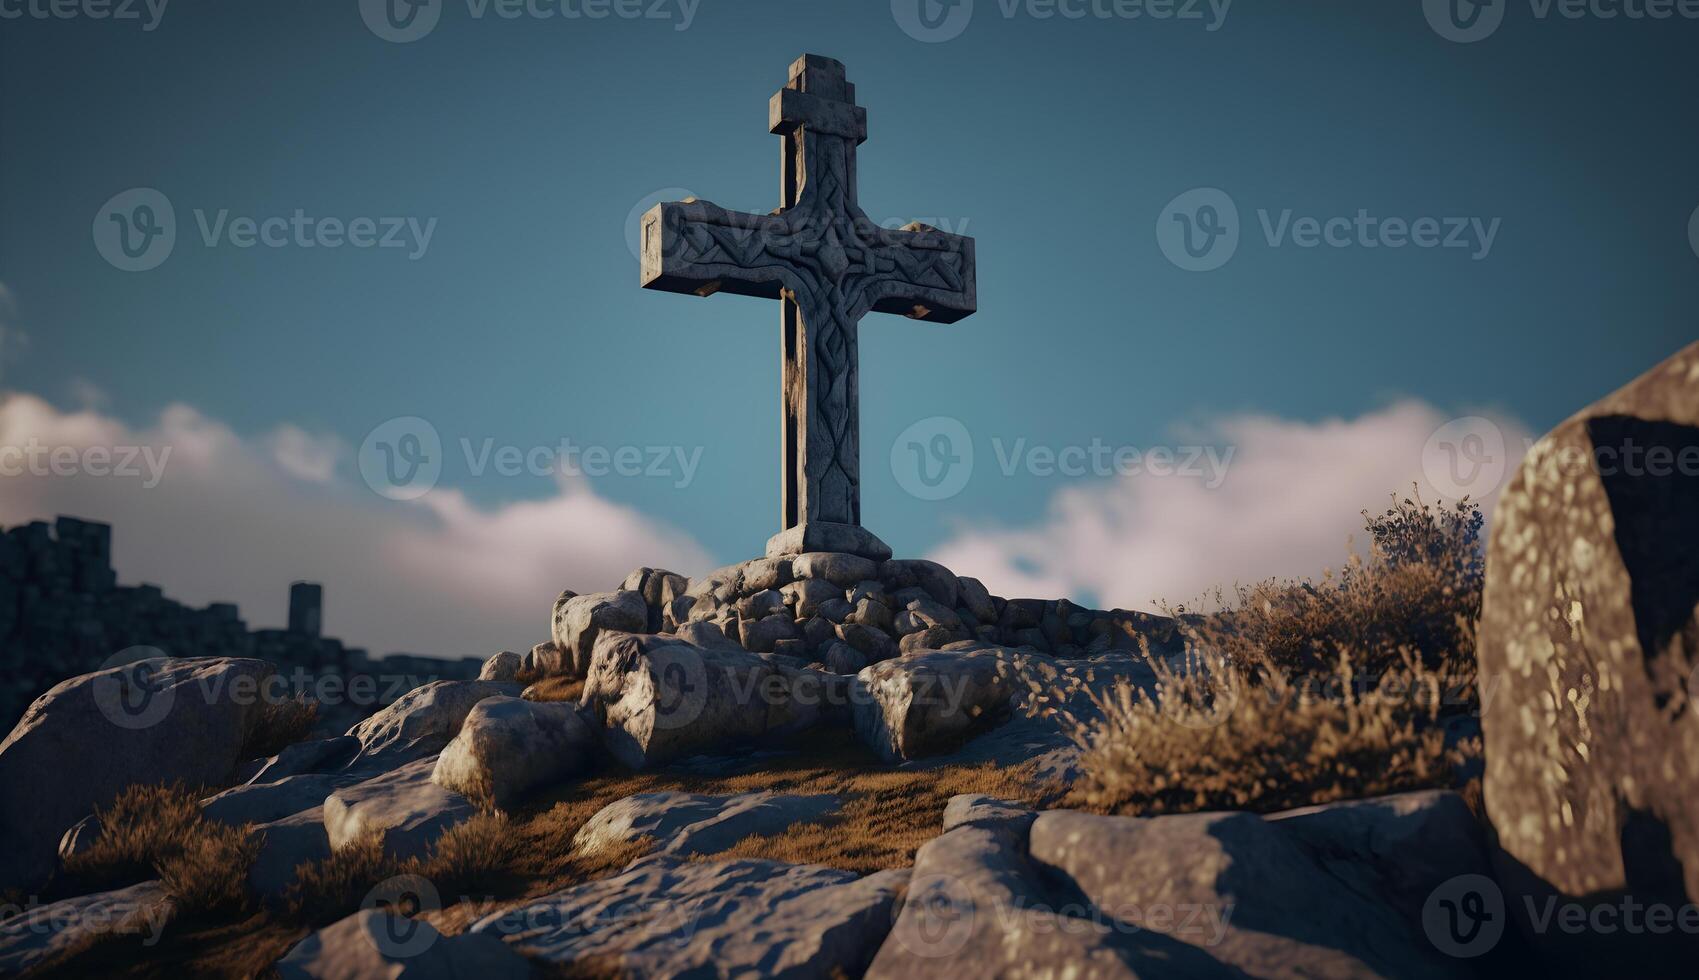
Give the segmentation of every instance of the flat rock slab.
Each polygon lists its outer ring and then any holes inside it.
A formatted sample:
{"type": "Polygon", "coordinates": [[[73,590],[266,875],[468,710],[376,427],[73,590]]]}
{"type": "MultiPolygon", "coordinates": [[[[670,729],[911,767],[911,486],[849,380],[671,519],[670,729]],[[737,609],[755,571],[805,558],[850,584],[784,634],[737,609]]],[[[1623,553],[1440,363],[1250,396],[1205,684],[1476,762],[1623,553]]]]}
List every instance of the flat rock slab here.
{"type": "Polygon", "coordinates": [[[458,735],[444,748],[433,773],[433,781],[445,788],[473,799],[488,799],[500,808],[510,808],[534,790],[583,772],[597,756],[600,746],[594,729],[576,704],[557,702],[534,702],[512,697],[492,697],[479,702],[468,715],[458,735]]]}
{"type": "Polygon", "coordinates": [[[493,937],[472,935],[445,937],[425,921],[403,918],[383,910],[367,909],[334,923],[301,941],[275,965],[283,980],[511,980],[524,980],[531,975],[530,963],[493,937]]]}
{"type": "Polygon", "coordinates": [[[99,936],[120,934],[159,937],[171,916],[170,901],[159,881],[149,881],[119,890],[82,896],[27,910],[0,922],[0,975],[12,975],[31,968],[54,954],[72,949],[99,936]]]}
{"type": "Polygon", "coordinates": [[[519,685],[492,681],[436,681],[408,692],[392,704],[351,728],[348,734],[359,739],[362,746],[360,754],[349,766],[350,770],[371,773],[384,772],[413,761],[440,753],[458,733],[467,716],[475,705],[486,698],[501,696],[518,697],[523,690],[519,685]]]}
{"type": "Polygon", "coordinates": [[[423,856],[443,832],[473,817],[478,809],[464,797],[435,784],[431,778],[438,759],[432,757],[413,762],[393,772],[335,790],[323,802],[324,823],[332,850],[339,850],[372,833],[381,836],[386,852],[398,858],[423,856]]]}
{"type": "Polygon", "coordinates": [[[209,819],[234,826],[270,823],[304,811],[320,808],[328,796],[337,789],[359,782],[359,777],[346,774],[305,774],[290,777],[271,783],[234,787],[202,801],[202,814],[209,819]]]}
{"type": "Polygon", "coordinates": [[[956,748],[972,734],[983,731],[1008,717],[1011,699],[1017,691],[1027,658],[1011,650],[995,647],[969,651],[925,651],[874,664],[858,674],[858,695],[852,699],[855,730],[861,740],[890,761],[911,759],[956,748]]]}
{"type": "Polygon", "coordinates": [[[655,840],[660,852],[681,856],[718,853],[750,835],[778,835],[795,823],[819,821],[838,811],[842,801],[830,795],[784,795],[767,793],[715,796],[668,792],[635,794],[608,805],[586,822],[573,839],[574,852],[591,855],[647,837],[655,840]]]}
{"type": "Polygon", "coordinates": [[[561,965],[596,969],[631,978],[758,976],[792,978],[858,977],[891,928],[894,905],[908,877],[908,871],[887,871],[863,878],[842,870],[757,860],[710,862],[663,857],[638,863],[620,875],[568,889],[522,907],[488,917],[472,926],[472,933],[500,935],[525,954],[561,965]]]}
{"type": "Polygon", "coordinates": [[[269,902],[279,902],[296,879],[300,866],[322,860],[330,856],[331,849],[322,806],[254,827],[260,841],[260,848],[248,872],[247,881],[250,893],[269,902]]]}

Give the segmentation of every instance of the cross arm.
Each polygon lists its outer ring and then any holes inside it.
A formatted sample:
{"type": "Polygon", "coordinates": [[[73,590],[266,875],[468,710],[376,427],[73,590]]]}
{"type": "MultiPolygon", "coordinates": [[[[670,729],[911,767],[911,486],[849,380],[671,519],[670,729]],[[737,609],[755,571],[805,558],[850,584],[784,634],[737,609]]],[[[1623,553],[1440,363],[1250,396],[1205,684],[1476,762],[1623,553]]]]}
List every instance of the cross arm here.
{"type": "Polygon", "coordinates": [[[694,199],[681,202],[659,204],[645,214],[642,223],[642,260],[641,283],[643,288],[704,296],[719,292],[778,299],[785,289],[795,289],[794,270],[769,251],[769,246],[790,236],[788,226],[783,217],[732,211],[709,202],[694,199]]]}
{"type": "Polygon", "coordinates": [[[913,223],[900,230],[878,228],[873,232],[875,273],[866,280],[861,304],[871,311],[909,316],[914,319],[947,324],[961,320],[977,311],[976,255],[974,238],[947,233],[923,224],[913,223]]]}

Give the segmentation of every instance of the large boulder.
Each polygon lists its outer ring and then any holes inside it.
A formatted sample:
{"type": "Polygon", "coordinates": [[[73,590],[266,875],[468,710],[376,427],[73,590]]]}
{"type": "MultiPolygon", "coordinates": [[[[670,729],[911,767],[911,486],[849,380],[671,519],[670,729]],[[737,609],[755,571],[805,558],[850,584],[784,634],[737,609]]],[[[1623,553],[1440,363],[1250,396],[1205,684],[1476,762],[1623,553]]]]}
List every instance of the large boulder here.
{"type": "Polygon", "coordinates": [[[287,896],[289,887],[295,883],[301,866],[327,859],[332,854],[322,806],[316,806],[310,809],[255,826],[254,831],[259,844],[256,856],[247,873],[247,885],[250,892],[269,904],[281,903],[287,896]]]}
{"type": "Polygon", "coordinates": [[[0,976],[18,975],[57,954],[68,953],[107,936],[139,936],[151,946],[159,941],[173,914],[172,902],[160,881],[149,881],[114,891],[92,894],[25,909],[0,921],[0,976]]]}
{"type": "Polygon", "coordinates": [[[462,796],[431,781],[438,760],[435,756],[410,763],[392,772],[334,790],[323,802],[323,819],[331,847],[338,851],[370,835],[378,835],[386,853],[401,859],[423,856],[444,832],[476,815],[477,807],[462,796]]]}
{"type": "Polygon", "coordinates": [[[187,785],[216,785],[230,778],[240,758],[243,741],[265,703],[265,680],[274,673],[271,665],[259,660],[155,658],[109,668],[63,681],[36,700],[0,747],[0,835],[0,888],[31,889],[55,869],[58,842],[68,828],[132,784],[181,782],[187,785]]]}
{"type": "Polygon", "coordinates": [[[814,673],[779,666],[724,639],[696,645],[674,637],[604,632],[598,639],[582,702],[596,711],[605,747],[621,762],[635,769],[648,768],[680,757],[757,739],[769,734],[795,732],[812,725],[820,716],[819,698],[797,696],[814,673]]]}
{"type": "Polygon", "coordinates": [[[586,770],[598,747],[595,731],[576,704],[561,702],[535,702],[509,697],[493,697],[481,701],[470,711],[458,734],[440,754],[431,778],[436,784],[471,799],[488,800],[501,809],[509,808],[535,789],[586,770]]]}
{"type": "Polygon", "coordinates": [[[517,697],[522,691],[518,684],[490,681],[436,681],[410,691],[392,704],[351,728],[348,734],[359,739],[362,749],[350,767],[367,772],[384,771],[440,753],[457,734],[466,718],[476,704],[487,698],[501,696],[517,697]]]}
{"type": "Polygon", "coordinates": [[[423,919],[408,919],[384,909],[365,909],[314,933],[297,944],[275,966],[282,980],[501,980],[524,980],[531,975],[529,962],[498,940],[484,935],[445,937],[423,919]]]}
{"type": "Polygon", "coordinates": [[[1012,651],[990,647],[971,651],[924,651],[874,664],[861,671],[857,678],[861,690],[852,701],[856,731],[861,740],[889,760],[906,760],[944,751],[1006,716],[1025,666],[1025,659],[1012,651]]]}
{"type": "Polygon", "coordinates": [[[848,871],[759,860],[695,861],[663,856],[635,864],[620,875],[571,888],[477,922],[470,933],[501,936],[523,953],[552,964],[610,975],[637,977],[709,977],[764,976],[808,979],[859,975],[890,929],[895,905],[909,872],[889,871],[861,878],[848,871]]]}
{"type": "Polygon", "coordinates": [[[649,838],[660,852],[682,856],[718,853],[750,835],[780,835],[794,824],[817,822],[837,812],[841,804],[837,796],[762,793],[716,796],[671,792],[639,793],[611,803],[587,821],[574,836],[573,853],[590,856],[649,838]]]}
{"type": "MultiPolygon", "coordinates": [[[[1553,430],[1528,451],[1493,516],[1478,652],[1483,689],[1486,809],[1507,857],[1502,870],[1511,908],[1537,907],[1552,899],[1621,906],[1626,901],[1679,908],[1699,901],[1699,601],[1699,347],[1698,342],[1553,430]]],[[[1562,959],[1581,955],[1578,943],[1594,945],[1614,970],[1630,944],[1619,931],[1614,949],[1605,934],[1544,930],[1538,941],[1562,959]]]]}
{"type": "Polygon", "coordinates": [[[615,592],[585,595],[564,595],[554,607],[552,640],[563,657],[558,671],[577,677],[584,676],[589,669],[596,639],[605,630],[641,633],[649,629],[649,608],[642,593],[629,589],[615,592]]]}

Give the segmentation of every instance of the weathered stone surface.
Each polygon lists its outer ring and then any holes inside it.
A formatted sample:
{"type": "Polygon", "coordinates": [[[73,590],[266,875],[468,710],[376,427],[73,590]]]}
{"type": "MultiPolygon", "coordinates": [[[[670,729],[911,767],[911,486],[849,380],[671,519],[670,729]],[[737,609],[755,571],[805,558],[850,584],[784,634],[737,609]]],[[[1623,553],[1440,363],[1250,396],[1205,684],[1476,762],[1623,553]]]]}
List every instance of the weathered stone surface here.
{"type": "Polygon", "coordinates": [[[838,626],[835,631],[840,639],[862,654],[870,664],[876,663],[896,657],[900,652],[897,643],[885,632],[861,624],[846,623],[838,626]]]}
{"type": "Polygon", "coordinates": [[[780,641],[801,639],[802,631],[791,617],[784,613],[777,613],[758,620],[743,620],[740,624],[740,642],[749,652],[762,653],[772,653],[780,641]]]}
{"type": "Polygon", "coordinates": [[[247,876],[248,891],[268,902],[279,902],[286,897],[289,886],[293,884],[302,865],[323,860],[331,854],[328,831],[325,826],[323,808],[320,806],[254,827],[259,840],[259,849],[247,876]]]}
{"type": "Polygon", "coordinates": [[[516,683],[524,662],[520,655],[511,651],[501,651],[491,656],[481,669],[477,680],[516,683]]]}
{"type": "Polygon", "coordinates": [[[559,965],[591,965],[630,977],[759,976],[818,978],[858,976],[891,927],[893,908],[908,872],[888,871],[863,878],[835,869],[757,860],[693,861],[664,856],[635,864],[620,875],[571,888],[517,909],[483,919],[471,927],[474,934],[502,935],[521,952],[559,965]]]}
{"type": "Polygon", "coordinates": [[[888,633],[894,630],[894,615],[890,608],[883,603],[871,597],[863,597],[852,609],[851,613],[842,620],[846,623],[851,623],[888,633]]]}
{"type": "Polygon", "coordinates": [[[998,618],[996,607],[986,587],[977,578],[965,577],[958,577],[959,604],[966,608],[983,624],[995,624],[998,618]]]}
{"type": "Polygon", "coordinates": [[[1435,793],[1356,804],[1344,815],[1317,808],[1282,819],[1264,819],[1248,813],[1205,813],[1147,818],[1095,816],[1065,811],[1042,812],[1031,826],[1030,859],[1060,873],[1098,910],[1125,916],[1116,910],[1202,909],[1216,914],[1158,922],[1154,916],[1126,923],[1195,947],[1221,964],[1257,977],[1327,976],[1446,977],[1457,975],[1461,962],[1442,954],[1423,931],[1422,902],[1441,884],[1457,876],[1489,872],[1480,829],[1455,795],[1435,793]],[[1458,844],[1454,850],[1435,853],[1430,844],[1458,844]]]}
{"type": "Polygon", "coordinates": [[[1038,813],[1030,807],[981,795],[963,795],[953,796],[947,804],[943,818],[943,828],[946,833],[960,827],[1001,828],[1010,829],[1024,840],[1027,832],[1038,813]]]}
{"type": "Polygon", "coordinates": [[[253,784],[276,782],[291,776],[330,771],[344,767],[357,756],[362,747],[360,740],[350,734],[329,738],[297,743],[286,747],[261,765],[247,782],[253,784]]]}
{"type": "Polygon", "coordinates": [[[573,844],[575,854],[594,855],[646,838],[653,839],[659,852],[681,856],[718,853],[750,835],[778,835],[794,824],[819,821],[838,811],[841,802],[836,796],[759,793],[717,796],[670,792],[641,793],[613,802],[596,814],[577,832],[573,844]]]}
{"type": "Polygon", "coordinates": [[[842,590],[851,588],[861,581],[874,578],[878,568],[876,563],[868,559],[854,554],[817,552],[798,555],[793,562],[793,571],[798,580],[820,580],[837,588],[841,598],[842,590]]]}
{"type": "Polygon", "coordinates": [[[794,578],[792,559],[787,557],[778,558],[760,558],[748,562],[743,566],[742,587],[745,591],[776,590],[790,583],[794,578]]]}
{"type": "Polygon", "coordinates": [[[522,689],[516,684],[487,681],[437,681],[408,692],[392,704],[353,727],[347,733],[361,741],[362,750],[350,767],[363,772],[379,772],[438,753],[457,735],[464,720],[478,702],[490,697],[519,695],[522,689]]]}
{"type": "Polygon", "coordinates": [[[56,953],[72,950],[103,935],[136,935],[158,941],[171,916],[171,902],[159,881],[149,881],[122,889],[83,896],[28,909],[0,921],[0,975],[13,975],[28,970],[56,953]]]}
{"type": "Polygon", "coordinates": [[[587,672],[597,636],[604,630],[643,632],[649,627],[649,609],[642,594],[634,591],[573,596],[557,602],[553,617],[553,641],[565,655],[567,672],[573,676],[582,676],[587,672]]]}
{"type": "Polygon", "coordinates": [[[439,756],[431,778],[436,784],[470,799],[488,800],[499,808],[508,809],[535,790],[586,770],[600,747],[594,729],[576,704],[561,702],[532,702],[510,697],[494,697],[479,702],[468,715],[459,732],[439,756]]]}
{"type": "Polygon", "coordinates": [[[843,675],[856,675],[868,665],[865,656],[846,643],[834,641],[827,650],[824,660],[825,667],[833,673],[843,675]]]}
{"type": "MultiPolygon", "coordinates": [[[[1506,854],[1507,907],[1545,901],[1549,893],[1616,904],[1625,890],[1638,902],[1682,905],[1699,900],[1699,729],[1691,703],[1699,691],[1699,462],[1699,345],[1694,343],[1634,382],[1564,422],[1529,450],[1493,514],[1478,652],[1483,683],[1494,685],[1482,719],[1486,755],[1485,798],[1488,813],[1506,854]]],[[[1580,952],[1556,929],[1538,938],[1549,951],[1566,959],[1580,952]]],[[[1628,940],[1618,933],[1615,952],[1592,930],[1586,938],[1614,968],[1628,940]]]]}
{"type": "Polygon", "coordinates": [[[837,553],[861,556],[876,561],[888,559],[892,553],[890,547],[873,534],[860,526],[826,521],[811,521],[785,529],[772,537],[766,543],[765,553],[769,557],[795,556],[807,553],[837,553]]]}
{"type": "Polygon", "coordinates": [[[406,764],[395,771],[333,791],[323,802],[324,823],[332,849],[339,850],[371,833],[381,837],[386,853],[399,858],[422,856],[444,831],[474,816],[478,809],[464,797],[435,784],[431,778],[438,759],[433,756],[406,764]]]}
{"type": "Polygon", "coordinates": [[[524,980],[532,974],[529,963],[501,941],[487,935],[441,936],[434,927],[421,919],[406,919],[386,910],[368,908],[316,932],[296,945],[275,966],[282,980],[512,980],[524,980]]]}
{"type": "Polygon", "coordinates": [[[982,730],[1005,713],[1015,690],[1014,680],[1025,665],[1019,656],[1010,651],[992,648],[977,651],[919,653],[871,665],[857,677],[867,694],[854,700],[854,719],[858,737],[889,759],[911,759],[949,748],[973,732],[982,730]]]}
{"type": "Polygon", "coordinates": [[[772,615],[785,613],[787,607],[785,596],[775,589],[765,589],[749,595],[739,600],[736,607],[740,617],[747,620],[758,620],[772,615]]]}
{"type": "Polygon", "coordinates": [[[719,749],[777,731],[794,731],[817,719],[801,717],[791,695],[791,675],[758,656],[729,644],[696,645],[669,637],[608,632],[598,639],[593,664],[585,686],[584,701],[598,714],[604,746],[623,763],[638,770],[694,753],[719,749]]]}
{"type": "Polygon", "coordinates": [[[970,639],[962,629],[943,626],[924,626],[921,630],[904,635],[899,642],[899,651],[906,657],[925,652],[941,650],[950,644],[970,642],[970,639]]]}
{"type": "Polygon", "coordinates": [[[957,603],[960,586],[957,577],[948,569],[938,563],[924,560],[903,559],[884,562],[880,569],[880,579],[895,589],[917,587],[923,590],[933,599],[944,606],[953,608],[957,603]]]}
{"type": "Polygon", "coordinates": [[[218,784],[230,776],[238,762],[245,731],[263,701],[258,692],[273,668],[263,661],[228,659],[178,660],[159,658],[107,669],[66,680],[36,700],[0,747],[0,822],[0,887],[32,888],[55,869],[59,842],[69,827],[134,783],[218,784]]]}
{"type": "Polygon", "coordinates": [[[208,819],[234,826],[269,823],[303,811],[320,807],[328,795],[341,787],[360,781],[358,776],[339,773],[325,774],[305,774],[286,778],[273,783],[244,785],[224,791],[202,801],[202,814],[208,819]]]}

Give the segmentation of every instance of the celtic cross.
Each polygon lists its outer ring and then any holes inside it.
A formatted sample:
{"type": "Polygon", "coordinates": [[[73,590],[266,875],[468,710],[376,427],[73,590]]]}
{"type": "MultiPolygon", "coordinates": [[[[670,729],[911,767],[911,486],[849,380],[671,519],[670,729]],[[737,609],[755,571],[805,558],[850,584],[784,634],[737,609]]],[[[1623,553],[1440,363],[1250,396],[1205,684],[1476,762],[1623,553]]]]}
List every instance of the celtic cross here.
{"type": "Polygon", "coordinates": [[[767,543],[767,554],[777,556],[814,551],[846,552],[883,560],[891,549],[860,525],[858,323],[867,312],[895,313],[930,322],[952,323],[976,312],[975,242],[916,223],[895,231],[874,223],[859,208],[856,193],[856,151],[866,137],[866,117],[839,61],[806,54],[791,66],[789,83],[770,100],[770,132],[784,137],[780,208],[768,215],[734,212],[697,199],[658,205],[644,216],[642,232],[642,285],[646,288],[706,296],[722,292],[781,300],[783,439],[782,530],[767,543]]]}

